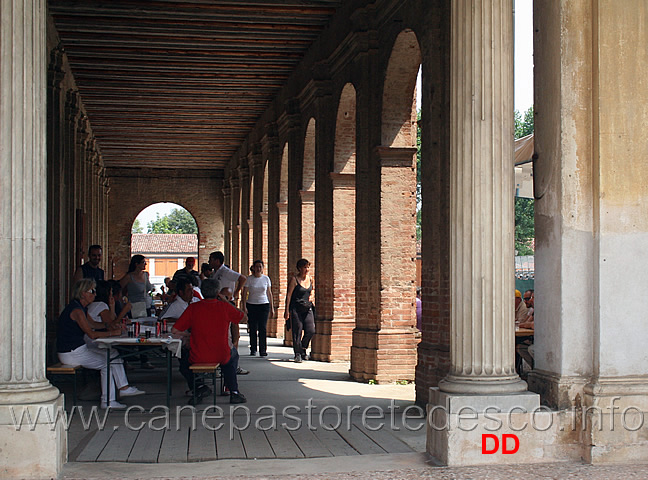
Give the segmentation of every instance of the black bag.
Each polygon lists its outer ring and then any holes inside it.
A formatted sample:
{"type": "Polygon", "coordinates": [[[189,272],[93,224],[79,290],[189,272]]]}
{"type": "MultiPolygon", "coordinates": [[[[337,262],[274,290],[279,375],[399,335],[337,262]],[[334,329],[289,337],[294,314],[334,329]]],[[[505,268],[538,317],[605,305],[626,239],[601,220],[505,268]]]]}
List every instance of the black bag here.
{"type": "Polygon", "coordinates": [[[291,329],[291,319],[289,318],[285,320],[285,329],[288,331],[292,330],[291,329]]]}
{"type": "Polygon", "coordinates": [[[305,314],[306,313],[312,308],[312,303],[309,301],[305,301],[307,302],[297,300],[293,305],[292,309],[294,309],[297,313],[301,314],[305,314]]]}

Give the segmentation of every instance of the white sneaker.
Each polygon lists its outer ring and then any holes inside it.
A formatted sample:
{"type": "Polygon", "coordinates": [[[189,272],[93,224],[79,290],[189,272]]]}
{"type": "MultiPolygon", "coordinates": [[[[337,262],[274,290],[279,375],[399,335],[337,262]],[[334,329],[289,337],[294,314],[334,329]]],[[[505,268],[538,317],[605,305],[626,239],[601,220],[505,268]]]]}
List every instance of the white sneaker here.
{"type": "Polygon", "coordinates": [[[140,390],[133,386],[129,386],[129,387],[123,390],[120,390],[119,393],[120,397],[125,397],[136,396],[145,394],[145,392],[141,390],[140,390]]]}
{"type": "Polygon", "coordinates": [[[106,403],[102,402],[101,404],[101,408],[104,409],[108,408],[116,410],[122,410],[127,408],[128,407],[124,404],[120,403],[116,401],[112,401],[107,405],[106,403]]]}

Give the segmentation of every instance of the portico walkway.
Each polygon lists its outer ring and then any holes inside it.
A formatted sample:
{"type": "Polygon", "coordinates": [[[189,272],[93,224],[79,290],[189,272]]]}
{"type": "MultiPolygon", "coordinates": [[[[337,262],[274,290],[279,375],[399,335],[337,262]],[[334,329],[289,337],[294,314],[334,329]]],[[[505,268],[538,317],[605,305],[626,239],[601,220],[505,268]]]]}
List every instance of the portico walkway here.
{"type": "Polygon", "coordinates": [[[147,395],[121,400],[132,407],[127,413],[115,411],[106,416],[103,427],[104,411],[98,410],[99,417],[87,422],[92,406],[98,404],[91,393],[84,396],[73,416],[69,433],[69,462],[92,462],[101,472],[108,462],[141,463],[170,463],[258,459],[293,459],[339,457],[356,457],[360,455],[413,454],[425,451],[425,426],[421,410],[414,406],[414,385],[371,385],[352,382],[348,375],[349,364],[315,362],[293,363],[291,349],[281,346],[281,339],[269,339],[269,355],[266,359],[247,356],[248,344],[244,334],[240,347],[242,367],[251,371],[249,375],[239,376],[239,388],[249,398],[246,405],[229,405],[229,397],[219,396],[214,407],[209,396],[195,409],[187,405],[186,386],[176,369],[173,379],[173,392],[170,411],[164,407],[164,371],[160,363],[154,371],[137,369],[128,373],[129,381],[146,391],[147,395]],[[408,405],[407,417],[404,421],[403,414],[408,405]],[[81,413],[86,420],[84,427],[81,413]]]}

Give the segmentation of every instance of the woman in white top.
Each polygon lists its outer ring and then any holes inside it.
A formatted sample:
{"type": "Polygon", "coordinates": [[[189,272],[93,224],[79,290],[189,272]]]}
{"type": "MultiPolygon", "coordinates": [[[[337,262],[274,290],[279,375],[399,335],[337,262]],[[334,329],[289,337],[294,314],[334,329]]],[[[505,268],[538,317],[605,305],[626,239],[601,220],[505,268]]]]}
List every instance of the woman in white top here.
{"type": "Polygon", "coordinates": [[[267,339],[266,328],[269,315],[274,315],[274,310],[270,278],[263,274],[264,266],[262,260],[255,260],[250,268],[252,275],[248,277],[243,289],[242,298],[243,311],[248,315],[248,328],[250,340],[250,355],[255,356],[257,351],[257,334],[258,336],[258,342],[259,354],[263,357],[267,356],[267,339]]]}

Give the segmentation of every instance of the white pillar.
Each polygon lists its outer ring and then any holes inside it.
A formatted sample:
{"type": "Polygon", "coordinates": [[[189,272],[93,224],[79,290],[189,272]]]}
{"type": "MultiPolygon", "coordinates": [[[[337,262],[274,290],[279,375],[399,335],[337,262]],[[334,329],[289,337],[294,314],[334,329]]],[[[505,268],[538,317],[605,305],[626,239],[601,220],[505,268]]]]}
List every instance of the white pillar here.
{"type": "Polygon", "coordinates": [[[450,374],[438,384],[443,392],[481,394],[522,392],[526,390],[526,383],[521,380],[514,369],[514,308],[513,185],[513,63],[512,0],[461,0],[452,2],[451,37],[451,181],[451,364],[450,374]]]}
{"type": "Polygon", "coordinates": [[[46,189],[46,3],[40,0],[3,0],[0,4],[0,169],[3,173],[0,177],[0,270],[8,274],[8,289],[0,317],[0,404],[0,463],[3,475],[19,477],[57,476],[66,454],[66,434],[59,426],[50,430],[50,424],[41,419],[35,430],[24,428],[19,431],[13,426],[12,413],[18,417],[27,406],[42,407],[51,410],[61,405],[61,394],[46,380],[45,369],[46,189]]]}

